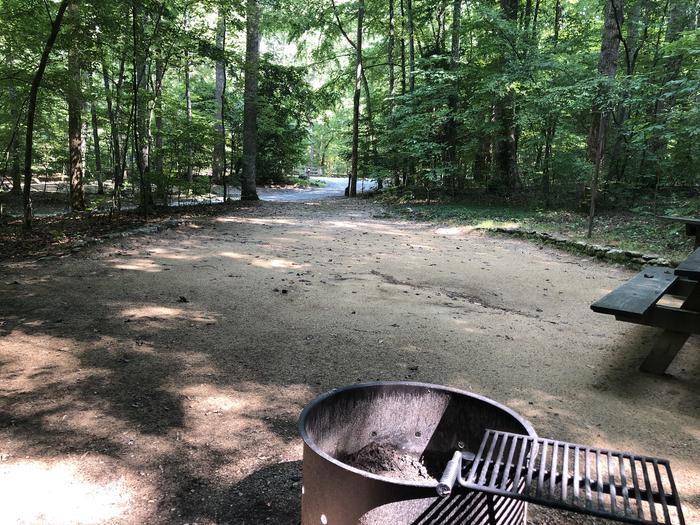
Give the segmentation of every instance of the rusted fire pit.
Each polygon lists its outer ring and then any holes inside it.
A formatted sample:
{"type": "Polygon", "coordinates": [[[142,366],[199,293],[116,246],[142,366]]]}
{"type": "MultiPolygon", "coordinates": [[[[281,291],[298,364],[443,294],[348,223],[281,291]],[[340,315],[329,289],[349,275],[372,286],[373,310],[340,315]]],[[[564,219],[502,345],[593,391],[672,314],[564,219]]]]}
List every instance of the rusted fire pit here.
{"type": "Polygon", "coordinates": [[[299,429],[304,441],[302,525],[375,524],[399,524],[458,523],[520,525],[526,521],[526,504],[522,501],[465,490],[447,499],[437,497],[436,488],[446,466],[456,450],[462,450],[466,458],[476,453],[486,430],[492,429],[538,437],[530,423],[508,408],[486,398],[467,392],[435,385],[401,382],[384,382],[350,386],[332,391],[312,401],[303,411],[299,421],[299,429]]]}
{"type": "Polygon", "coordinates": [[[303,411],[298,426],[304,442],[302,525],[399,524],[525,525],[528,503],[643,525],[684,525],[682,509],[668,460],[538,437],[530,423],[513,411],[489,399],[467,392],[435,385],[403,382],[385,382],[356,385],[331,391],[312,401],[303,411]]]}

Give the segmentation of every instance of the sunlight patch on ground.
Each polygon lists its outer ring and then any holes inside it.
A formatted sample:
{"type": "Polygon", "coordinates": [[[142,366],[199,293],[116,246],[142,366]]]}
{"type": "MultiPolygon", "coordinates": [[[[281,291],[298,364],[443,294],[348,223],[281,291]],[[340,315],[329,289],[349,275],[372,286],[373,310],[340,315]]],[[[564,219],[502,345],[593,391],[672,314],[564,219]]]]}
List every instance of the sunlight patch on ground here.
{"type": "Polygon", "coordinates": [[[388,228],[385,225],[374,223],[352,221],[325,221],[321,224],[335,228],[339,228],[357,230],[379,234],[394,236],[408,236],[408,234],[400,230],[388,228]]]}
{"type": "Polygon", "coordinates": [[[66,462],[59,462],[51,464],[35,461],[23,461],[18,463],[0,464],[0,492],[2,499],[2,523],[49,523],[54,525],[65,524],[94,524],[117,519],[127,511],[132,497],[122,479],[102,485],[89,481],[82,476],[76,465],[66,462]]]}
{"type": "Polygon", "coordinates": [[[248,261],[250,265],[262,268],[271,269],[302,269],[308,266],[307,264],[302,264],[292,261],[284,259],[266,259],[258,258],[234,252],[222,252],[218,255],[231,259],[248,261]]]}
{"type": "Polygon", "coordinates": [[[161,266],[155,262],[147,259],[140,259],[128,260],[120,259],[112,262],[112,266],[116,269],[123,270],[140,271],[150,273],[156,273],[162,271],[161,266]]]}
{"type": "Polygon", "coordinates": [[[199,261],[204,257],[202,256],[196,256],[191,254],[191,250],[184,251],[188,254],[181,253],[177,253],[177,251],[183,251],[181,250],[175,250],[163,248],[150,248],[150,254],[156,256],[161,259],[172,260],[199,261]]]}
{"type": "Polygon", "coordinates": [[[450,236],[460,236],[471,232],[475,229],[472,227],[443,227],[435,230],[435,234],[439,235],[450,236]]]}
{"type": "Polygon", "coordinates": [[[181,318],[187,315],[185,311],[179,308],[175,308],[159,306],[145,306],[141,307],[123,309],[120,315],[124,317],[141,318],[163,317],[170,318],[181,318]]]}
{"type": "Polygon", "coordinates": [[[121,311],[119,315],[130,319],[139,320],[148,320],[155,321],[167,319],[176,319],[197,322],[215,323],[216,319],[202,311],[190,311],[179,308],[168,307],[157,305],[150,305],[146,306],[126,308],[121,311]]]}
{"type": "Polygon", "coordinates": [[[298,222],[287,219],[267,219],[244,217],[223,217],[215,219],[216,222],[231,223],[253,224],[258,225],[298,225],[298,222]]]}

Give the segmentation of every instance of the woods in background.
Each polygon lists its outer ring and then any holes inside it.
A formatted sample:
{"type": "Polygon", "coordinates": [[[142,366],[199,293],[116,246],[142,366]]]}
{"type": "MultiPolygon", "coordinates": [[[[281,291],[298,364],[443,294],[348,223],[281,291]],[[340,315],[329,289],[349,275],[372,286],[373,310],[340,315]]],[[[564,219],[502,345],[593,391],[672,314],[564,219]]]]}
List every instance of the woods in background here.
{"type": "MultiPolygon", "coordinates": [[[[599,192],[604,203],[628,207],[641,197],[656,199],[660,193],[698,191],[700,103],[700,4],[695,0],[366,0],[340,2],[336,0],[226,2],[218,0],[66,0],[59,2],[0,0],[0,143],[3,147],[2,188],[19,195],[23,180],[66,180],[71,210],[86,209],[85,185],[90,182],[119,210],[124,189],[129,187],[142,208],[167,203],[169,195],[213,184],[241,186],[243,199],[257,199],[256,183],[283,182],[300,165],[320,165],[327,173],[350,174],[349,194],[355,195],[358,176],[375,178],[419,195],[489,193],[500,199],[528,198],[552,207],[580,203],[599,192]]],[[[30,188],[24,184],[26,226],[31,224],[30,188]]]]}

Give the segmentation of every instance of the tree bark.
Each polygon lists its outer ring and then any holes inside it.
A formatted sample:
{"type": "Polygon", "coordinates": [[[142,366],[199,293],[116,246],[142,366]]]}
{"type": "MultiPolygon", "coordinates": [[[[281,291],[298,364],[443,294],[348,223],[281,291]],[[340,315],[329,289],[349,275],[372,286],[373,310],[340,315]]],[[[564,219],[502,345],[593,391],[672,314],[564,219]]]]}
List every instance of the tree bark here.
{"type": "Polygon", "coordinates": [[[191,133],[192,135],[192,120],[193,116],[192,109],[190,70],[189,52],[185,51],[185,91],[186,113],[186,122],[187,128],[185,136],[186,142],[186,150],[187,158],[186,175],[188,183],[193,183],[193,165],[192,160],[193,150],[191,133]]]}
{"type": "Polygon", "coordinates": [[[362,46],[363,24],[365,8],[364,0],[358,0],[357,33],[355,44],[355,66],[356,70],[353,103],[353,116],[351,166],[351,170],[349,194],[352,197],[357,195],[357,184],[359,160],[359,142],[360,108],[361,83],[363,78],[362,59],[362,46]]]}
{"type": "MultiPolygon", "coordinates": [[[[625,124],[629,115],[628,100],[630,96],[629,89],[622,94],[622,99],[615,110],[615,116],[614,120],[616,129],[615,139],[611,149],[607,175],[608,179],[622,180],[627,163],[627,140],[625,136],[625,124]]],[[[640,23],[642,0],[638,0],[633,3],[627,23],[627,36],[623,42],[626,71],[627,76],[632,76],[635,71],[639,51],[644,42],[638,43],[638,31],[640,23]]],[[[617,13],[618,30],[621,26],[621,19],[622,13],[617,13]]]]}
{"type": "Polygon", "coordinates": [[[163,159],[163,104],[162,100],[163,80],[165,73],[165,68],[162,57],[157,56],[155,66],[155,78],[154,95],[155,99],[154,112],[155,133],[154,134],[153,169],[156,178],[156,182],[158,189],[158,194],[164,205],[168,205],[168,186],[167,179],[164,172],[163,159]]]}
{"type": "Polygon", "coordinates": [[[461,179],[458,175],[457,150],[457,121],[455,117],[458,110],[458,96],[459,88],[457,80],[457,73],[460,57],[461,6],[461,0],[453,0],[452,26],[450,68],[455,76],[453,83],[452,90],[448,97],[448,104],[450,112],[450,116],[447,125],[447,159],[449,167],[451,171],[451,179],[456,182],[461,179]]]}
{"type": "Polygon", "coordinates": [[[241,200],[258,200],[256,185],[257,130],[257,116],[258,110],[257,101],[259,58],[259,43],[260,37],[259,33],[260,9],[257,0],[247,0],[246,29],[246,48],[244,94],[243,137],[243,165],[241,181],[241,200]]]}
{"type": "Polygon", "coordinates": [[[149,145],[150,123],[150,110],[146,93],[149,87],[148,82],[149,74],[147,60],[149,51],[145,42],[144,27],[142,17],[141,0],[132,0],[133,65],[133,108],[134,134],[133,139],[136,164],[139,175],[141,205],[145,216],[148,217],[148,211],[152,201],[150,178],[150,149],[149,145]]]}
{"type": "Polygon", "coordinates": [[[406,0],[406,8],[408,20],[409,52],[409,92],[413,93],[415,86],[415,38],[414,17],[412,0],[406,0]]]}
{"type": "Polygon", "coordinates": [[[93,141],[93,147],[95,158],[95,163],[96,177],[98,185],[98,194],[104,194],[103,175],[102,167],[101,150],[98,121],[96,106],[95,100],[91,100],[90,106],[93,141]]]}
{"type": "MultiPolygon", "coordinates": [[[[11,193],[15,195],[20,195],[21,191],[20,151],[19,146],[19,130],[20,112],[14,80],[11,74],[8,78],[8,99],[11,119],[14,127],[13,128],[8,150],[7,177],[12,183],[11,193]]],[[[12,70],[13,65],[12,52],[8,49],[6,56],[6,65],[8,70],[12,70]]]]}
{"type": "Polygon", "coordinates": [[[33,78],[30,89],[27,117],[24,172],[23,207],[24,214],[23,229],[26,231],[31,231],[33,217],[31,195],[33,148],[33,142],[34,122],[39,88],[47,65],[50,54],[60,30],[63,19],[70,0],[62,0],[55,18],[52,23],[51,31],[43,50],[38,67],[33,78]]]}
{"type": "MultiPolygon", "coordinates": [[[[617,71],[619,51],[621,37],[618,26],[622,24],[622,15],[624,11],[624,0],[606,0],[605,20],[602,32],[601,47],[598,65],[598,71],[600,75],[612,80],[615,76],[617,71]]],[[[604,111],[604,101],[607,91],[606,86],[601,86],[598,90],[592,111],[592,118],[587,145],[587,156],[590,162],[595,162],[600,140],[607,134],[599,132],[607,130],[607,122],[601,124],[602,115],[604,111]]]]}
{"type": "MultiPolygon", "coordinates": [[[[518,133],[515,121],[514,95],[509,91],[496,102],[494,116],[499,128],[498,135],[496,139],[494,160],[498,178],[497,182],[503,192],[508,195],[512,192],[519,180],[517,161],[518,133]]],[[[517,23],[519,0],[501,0],[501,8],[504,18],[512,23],[517,23]]],[[[504,54],[501,60],[504,68],[509,59],[504,54]]]]}
{"type": "Polygon", "coordinates": [[[225,64],[224,58],[226,29],[225,11],[220,6],[218,13],[216,40],[216,47],[219,54],[216,61],[215,107],[214,142],[214,148],[212,170],[213,183],[220,183],[224,175],[225,153],[224,105],[224,91],[226,79],[225,64]]]}
{"type": "Polygon", "coordinates": [[[118,77],[113,94],[111,86],[111,82],[106,58],[103,56],[102,66],[104,87],[111,133],[112,167],[114,184],[113,195],[113,205],[117,210],[121,210],[121,189],[123,184],[124,172],[124,163],[122,160],[122,150],[120,132],[121,92],[123,83],[126,57],[125,50],[120,59],[118,77]]]}
{"type": "Polygon", "coordinates": [[[68,113],[69,163],[70,206],[73,211],[81,211],[85,209],[85,202],[83,186],[84,178],[84,158],[83,125],[82,112],[84,104],[81,85],[82,81],[80,55],[80,8],[78,0],[73,0],[67,10],[67,18],[71,27],[71,34],[67,60],[68,66],[68,82],[67,91],[68,113]]]}

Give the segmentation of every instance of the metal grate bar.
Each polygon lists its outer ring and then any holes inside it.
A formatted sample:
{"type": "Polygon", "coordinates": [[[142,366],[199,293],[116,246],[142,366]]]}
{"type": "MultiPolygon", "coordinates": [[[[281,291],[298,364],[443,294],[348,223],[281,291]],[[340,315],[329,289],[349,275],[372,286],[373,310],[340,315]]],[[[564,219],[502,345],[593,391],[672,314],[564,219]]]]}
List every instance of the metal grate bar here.
{"type": "Polygon", "coordinates": [[[485,433],[474,461],[462,460],[457,482],[463,488],[493,495],[517,499],[536,504],[597,516],[622,522],[649,525],[685,525],[678,495],[669,462],[662,459],[637,456],[628,453],[540,438],[536,439],[512,433],[489,430],[485,433]]]}

